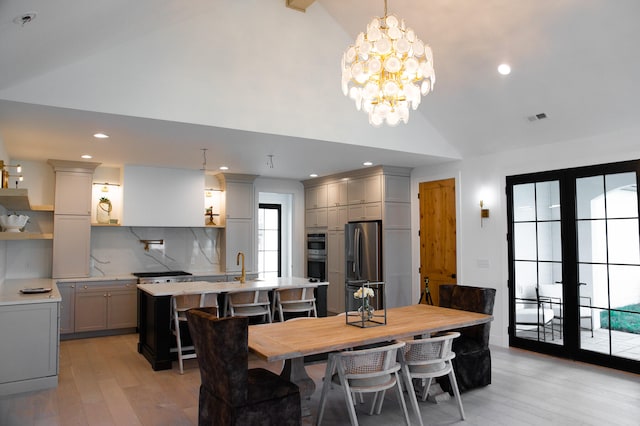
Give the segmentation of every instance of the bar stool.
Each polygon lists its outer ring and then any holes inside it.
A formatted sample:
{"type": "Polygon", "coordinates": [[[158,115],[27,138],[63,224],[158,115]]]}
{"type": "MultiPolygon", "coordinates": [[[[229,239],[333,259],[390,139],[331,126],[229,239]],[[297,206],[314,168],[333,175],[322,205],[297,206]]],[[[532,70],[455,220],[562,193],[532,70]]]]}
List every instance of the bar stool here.
{"type": "Polygon", "coordinates": [[[192,294],[188,295],[175,295],[171,297],[172,332],[176,339],[176,348],[172,348],[170,351],[177,352],[179,364],[180,374],[184,373],[183,360],[196,358],[195,349],[193,345],[183,346],[182,337],[181,324],[186,324],[187,320],[186,313],[187,310],[200,307],[202,296],[201,294],[192,294]]]}

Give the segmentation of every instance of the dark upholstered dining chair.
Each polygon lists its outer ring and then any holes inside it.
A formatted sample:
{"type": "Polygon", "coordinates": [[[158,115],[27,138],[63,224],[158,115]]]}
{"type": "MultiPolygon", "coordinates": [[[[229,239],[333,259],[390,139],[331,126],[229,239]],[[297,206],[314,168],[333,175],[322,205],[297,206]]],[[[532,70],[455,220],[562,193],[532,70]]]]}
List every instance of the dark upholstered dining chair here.
{"type": "Polygon", "coordinates": [[[299,390],[296,385],[272,372],[261,368],[248,369],[248,317],[217,318],[214,308],[199,308],[187,311],[188,325],[196,351],[201,375],[201,383],[199,397],[199,425],[301,425],[301,404],[299,390]]]}
{"type": "MultiPolygon", "coordinates": [[[[453,360],[458,386],[461,392],[475,388],[485,386],[491,383],[491,356],[489,346],[490,328],[491,322],[455,330],[461,333],[460,337],[454,340],[453,347],[456,356],[453,360]]],[[[494,306],[496,289],[448,284],[439,286],[439,306],[444,307],[492,315],[494,306]]],[[[450,391],[451,387],[448,377],[443,377],[438,380],[444,390],[450,391]]]]}

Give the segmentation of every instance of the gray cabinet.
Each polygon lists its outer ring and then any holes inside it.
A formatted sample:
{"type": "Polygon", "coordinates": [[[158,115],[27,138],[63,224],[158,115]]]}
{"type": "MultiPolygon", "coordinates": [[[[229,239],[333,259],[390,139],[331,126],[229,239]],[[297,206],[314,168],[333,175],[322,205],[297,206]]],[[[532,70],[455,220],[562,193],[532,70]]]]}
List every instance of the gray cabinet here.
{"type": "Polygon", "coordinates": [[[329,207],[336,206],[343,206],[348,203],[347,186],[347,180],[342,180],[337,182],[332,182],[327,185],[327,197],[328,201],[327,204],[329,207]]]}
{"type": "Polygon", "coordinates": [[[326,227],[328,222],[327,208],[320,208],[314,209],[306,210],[306,227],[326,227]]]}
{"type": "Polygon", "coordinates": [[[75,329],[75,288],[76,284],[72,282],[56,284],[61,295],[60,314],[60,333],[62,334],[73,333],[75,329]]]}
{"type": "Polygon", "coordinates": [[[61,160],[48,160],[54,169],[56,177],[55,190],[55,204],[53,250],[52,278],[65,278],[88,277],[90,273],[89,261],[90,257],[91,207],[91,192],[93,171],[100,163],[77,162],[61,160]]]}
{"type": "Polygon", "coordinates": [[[75,333],[137,327],[137,298],[135,281],[130,282],[92,282],[80,283],[76,284],[75,305],[75,333]]]}
{"type": "Polygon", "coordinates": [[[345,280],[344,239],[344,228],[340,230],[329,231],[327,237],[327,264],[329,285],[327,289],[327,310],[335,313],[344,312],[344,284],[345,280]]]}
{"type": "Polygon", "coordinates": [[[0,335],[2,339],[0,346],[0,396],[54,387],[58,384],[58,344],[59,340],[58,327],[59,302],[10,305],[0,306],[0,335]]]}

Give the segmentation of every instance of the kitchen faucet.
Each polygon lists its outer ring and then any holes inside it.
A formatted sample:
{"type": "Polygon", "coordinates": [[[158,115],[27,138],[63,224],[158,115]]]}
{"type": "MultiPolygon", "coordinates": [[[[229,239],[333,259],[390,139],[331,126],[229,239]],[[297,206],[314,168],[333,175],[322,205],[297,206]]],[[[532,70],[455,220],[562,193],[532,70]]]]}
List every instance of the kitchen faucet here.
{"type": "Polygon", "coordinates": [[[238,252],[237,257],[236,264],[239,265],[240,263],[240,258],[242,258],[242,262],[241,275],[240,277],[235,277],[234,280],[239,281],[241,282],[239,283],[245,283],[246,279],[245,262],[245,256],[243,252],[238,252]]]}

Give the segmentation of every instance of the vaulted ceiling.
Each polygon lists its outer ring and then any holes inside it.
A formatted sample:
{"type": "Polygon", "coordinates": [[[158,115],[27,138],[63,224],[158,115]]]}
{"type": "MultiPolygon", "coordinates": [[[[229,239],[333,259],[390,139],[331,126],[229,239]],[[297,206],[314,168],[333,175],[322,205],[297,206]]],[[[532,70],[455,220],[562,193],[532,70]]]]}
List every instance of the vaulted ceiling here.
{"type": "Polygon", "coordinates": [[[87,152],[104,165],[142,164],[171,167],[202,168],[202,147],[207,149],[207,168],[213,170],[224,163],[234,172],[303,179],[313,172],[323,175],[357,168],[364,162],[414,167],[533,145],[554,143],[635,126],[640,115],[640,58],[635,45],[640,38],[640,2],[633,0],[388,0],[389,11],[404,19],[433,50],[437,81],[434,89],[411,114],[408,124],[392,128],[371,128],[364,112],[359,112],[340,90],[340,57],[373,16],[382,16],[384,0],[315,0],[304,13],[285,7],[286,0],[138,0],[134,2],[122,0],[5,0],[0,3],[0,135],[9,158],[28,160],[64,159],[75,160],[87,152]],[[31,11],[36,18],[22,26],[11,21],[31,11]],[[495,70],[502,61],[510,64],[513,72],[503,77],[495,70]],[[95,141],[91,135],[99,130],[112,136],[106,141],[95,141]],[[274,168],[267,166],[267,155],[274,155],[274,168]],[[539,113],[547,114],[544,120],[529,120],[539,113]]]}

